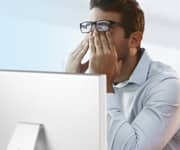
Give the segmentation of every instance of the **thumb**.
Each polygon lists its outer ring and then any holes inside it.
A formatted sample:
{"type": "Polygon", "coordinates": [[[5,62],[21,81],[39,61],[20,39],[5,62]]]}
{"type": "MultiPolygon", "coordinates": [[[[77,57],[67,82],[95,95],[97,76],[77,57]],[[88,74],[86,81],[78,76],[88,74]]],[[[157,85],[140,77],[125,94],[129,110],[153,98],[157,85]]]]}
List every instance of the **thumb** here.
{"type": "Polygon", "coordinates": [[[122,64],[123,64],[122,60],[118,60],[118,62],[116,64],[116,72],[115,70],[117,76],[118,75],[121,73],[122,64]]]}
{"type": "Polygon", "coordinates": [[[114,77],[114,83],[118,83],[119,82],[119,78],[121,74],[122,64],[123,64],[122,60],[118,60],[116,64],[116,67],[114,77]]]}
{"type": "Polygon", "coordinates": [[[81,64],[80,71],[80,73],[84,73],[87,69],[89,64],[89,60],[83,64],[81,64]]]}
{"type": "Polygon", "coordinates": [[[118,63],[118,68],[120,68],[121,70],[122,66],[122,62],[123,64],[122,60],[119,60],[118,63]]]}

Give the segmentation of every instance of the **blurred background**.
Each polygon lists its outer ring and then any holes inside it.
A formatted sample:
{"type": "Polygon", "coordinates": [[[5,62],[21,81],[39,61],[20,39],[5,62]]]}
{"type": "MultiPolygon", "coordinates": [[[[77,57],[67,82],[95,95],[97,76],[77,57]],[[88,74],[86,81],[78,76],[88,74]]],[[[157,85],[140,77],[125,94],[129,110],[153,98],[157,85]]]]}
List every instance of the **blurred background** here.
{"type": "MultiPolygon", "coordinates": [[[[39,71],[64,71],[64,67],[68,53],[74,50],[83,37],[79,29],[79,23],[88,19],[89,4],[89,0],[76,0],[78,1],[63,0],[0,0],[0,69],[36,70],[39,71]]],[[[179,11],[180,1],[176,0],[171,1],[167,0],[158,0],[160,1],[152,0],[139,0],[140,5],[144,9],[146,22],[144,38],[142,47],[146,48],[149,54],[154,60],[161,61],[172,66],[174,68],[180,73],[180,43],[179,39],[180,33],[180,13],[179,11]]]]}

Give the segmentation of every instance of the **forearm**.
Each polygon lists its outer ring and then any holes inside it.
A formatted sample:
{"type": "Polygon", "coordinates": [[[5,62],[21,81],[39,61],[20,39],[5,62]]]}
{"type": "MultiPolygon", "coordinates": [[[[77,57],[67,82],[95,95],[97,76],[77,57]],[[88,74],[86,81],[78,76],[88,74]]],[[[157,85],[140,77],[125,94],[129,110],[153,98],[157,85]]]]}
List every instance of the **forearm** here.
{"type": "Polygon", "coordinates": [[[107,77],[107,93],[114,93],[113,84],[113,80],[107,77]]]}
{"type": "Polygon", "coordinates": [[[113,86],[107,86],[107,93],[114,93],[114,91],[112,87],[113,86]]]}

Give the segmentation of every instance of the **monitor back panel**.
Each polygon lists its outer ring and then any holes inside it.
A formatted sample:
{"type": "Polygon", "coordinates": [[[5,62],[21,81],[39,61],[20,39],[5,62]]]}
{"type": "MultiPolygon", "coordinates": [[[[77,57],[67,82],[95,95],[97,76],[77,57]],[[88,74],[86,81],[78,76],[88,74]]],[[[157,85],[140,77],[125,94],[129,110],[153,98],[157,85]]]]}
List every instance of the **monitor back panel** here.
{"type": "Polygon", "coordinates": [[[24,121],[22,122],[39,123],[44,124],[49,150],[101,150],[103,147],[103,140],[105,133],[105,114],[102,113],[106,111],[105,98],[105,76],[78,75],[55,73],[28,72],[4,71],[0,71],[0,149],[5,150],[11,138],[17,122],[24,121]]]}

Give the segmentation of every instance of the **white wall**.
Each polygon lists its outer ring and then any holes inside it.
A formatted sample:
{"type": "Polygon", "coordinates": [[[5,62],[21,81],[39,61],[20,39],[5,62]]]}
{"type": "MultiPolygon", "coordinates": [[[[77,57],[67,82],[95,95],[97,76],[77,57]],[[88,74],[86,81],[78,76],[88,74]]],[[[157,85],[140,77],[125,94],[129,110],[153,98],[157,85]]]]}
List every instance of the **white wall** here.
{"type": "Polygon", "coordinates": [[[157,45],[144,44],[142,45],[146,45],[146,48],[150,57],[155,61],[159,61],[168,65],[172,67],[173,67],[174,71],[175,69],[176,71],[180,76],[180,51],[177,49],[173,48],[169,48],[157,45]]]}
{"type": "Polygon", "coordinates": [[[0,68],[18,69],[37,70],[62,71],[63,67],[65,56],[71,49],[74,49],[75,45],[79,40],[80,35],[75,29],[68,27],[54,24],[50,24],[36,20],[32,20],[24,19],[13,17],[1,17],[0,24],[1,24],[0,33],[1,33],[0,40],[1,41],[0,48],[0,68]]]}
{"type": "Polygon", "coordinates": [[[26,1],[20,0],[10,0],[4,1],[0,0],[0,69],[15,69],[32,70],[55,71],[63,71],[64,64],[66,55],[76,47],[77,43],[81,40],[82,36],[79,31],[79,19],[75,19],[74,15],[80,16],[81,11],[72,11],[74,6],[76,10],[78,5],[69,3],[70,4],[67,8],[66,6],[69,2],[63,3],[63,1],[33,0],[26,1]]]}

